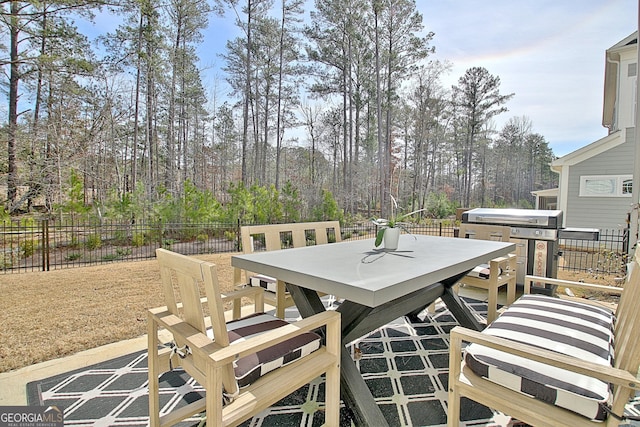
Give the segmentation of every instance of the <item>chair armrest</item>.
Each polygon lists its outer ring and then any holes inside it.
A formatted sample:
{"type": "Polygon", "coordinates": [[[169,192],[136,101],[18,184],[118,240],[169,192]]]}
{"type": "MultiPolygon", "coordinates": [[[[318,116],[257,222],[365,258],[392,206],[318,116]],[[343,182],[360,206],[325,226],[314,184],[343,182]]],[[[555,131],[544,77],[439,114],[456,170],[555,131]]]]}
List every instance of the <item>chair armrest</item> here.
{"type": "Polygon", "coordinates": [[[264,312],[264,289],[257,287],[246,287],[222,294],[221,295],[221,299],[223,304],[227,302],[232,302],[232,318],[237,319],[241,317],[241,310],[242,306],[241,299],[245,297],[253,298],[254,302],[254,312],[264,312]]]}
{"type": "Polygon", "coordinates": [[[502,257],[495,258],[489,261],[490,275],[493,277],[501,276],[500,275],[515,269],[516,255],[514,254],[509,254],[502,257]]]}
{"type": "Polygon", "coordinates": [[[211,340],[208,336],[178,317],[172,314],[164,307],[155,308],[148,311],[149,321],[163,327],[176,336],[180,337],[182,343],[188,345],[195,359],[208,359],[213,362],[215,366],[222,366],[238,359],[270,347],[301,334],[326,326],[326,344],[330,351],[338,354],[341,337],[340,332],[340,313],[333,311],[323,312],[283,326],[245,340],[238,343],[223,347],[211,340]]]}
{"type": "Polygon", "coordinates": [[[223,365],[237,359],[257,352],[270,347],[295,336],[318,329],[324,326],[327,327],[326,339],[327,345],[337,350],[337,346],[340,342],[340,313],[333,311],[326,311],[283,326],[245,340],[239,343],[231,345],[209,356],[215,363],[223,365]]]}
{"type": "Polygon", "coordinates": [[[194,358],[202,362],[207,358],[208,354],[214,353],[224,348],[219,344],[212,340],[206,335],[179,317],[173,314],[164,306],[148,310],[148,322],[156,332],[158,327],[162,327],[172,334],[177,343],[181,346],[186,344],[190,349],[194,358]]]}
{"type": "Polygon", "coordinates": [[[608,383],[618,385],[629,389],[640,390],[640,385],[636,377],[629,372],[612,367],[585,361],[577,358],[542,349],[526,344],[485,334],[458,326],[450,332],[451,342],[456,341],[458,345],[460,341],[478,344],[511,354],[595,378],[608,383]]]}
{"type": "Polygon", "coordinates": [[[238,298],[248,297],[259,298],[263,297],[264,289],[259,287],[247,287],[245,288],[241,288],[230,292],[226,292],[220,296],[223,302],[227,302],[233,300],[240,299],[238,298]]]}
{"type": "Polygon", "coordinates": [[[490,261],[490,263],[492,262],[503,263],[509,261],[510,261],[511,258],[515,258],[515,255],[511,254],[508,254],[508,255],[500,257],[495,258],[490,261]]]}
{"type": "Polygon", "coordinates": [[[572,281],[536,276],[526,274],[524,282],[524,293],[526,294],[530,293],[531,284],[534,282],[543,282],[547,284],[557,285],[569,288],[579,288],[589,290],[599,291],[617,294],[622,294],[624,288],[618,287],[594,284],[572,281]]]}

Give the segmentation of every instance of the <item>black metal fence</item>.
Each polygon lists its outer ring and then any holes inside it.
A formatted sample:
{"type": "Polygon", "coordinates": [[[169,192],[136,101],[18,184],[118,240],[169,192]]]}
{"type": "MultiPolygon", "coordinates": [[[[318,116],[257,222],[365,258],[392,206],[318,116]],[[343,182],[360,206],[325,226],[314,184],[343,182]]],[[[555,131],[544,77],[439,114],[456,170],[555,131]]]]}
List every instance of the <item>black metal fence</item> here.
{"type": "MultiPolygon", "coordinates": [[[[43,271],[122,261],[147,260],[155,257],[155,248],[164,247],[186,255],[215,253],[240,251],[239,228],[241,224],[217,223],[184,224],[160,223],[142,223],[129,224],[117,222],[103,222],[95,224],[70,221],[62,223],[44,220],[27,223],[13,222],[0,224],[0,271],[7,273],[34,271],[43,271]]],[[[600,235],[600,241],[571,241],[561,242],[562,257],[560,263],[560,269],[615,274],[625,267],[627,232],[617,230],[609,231],[603,230],[600,235]]],[[[410,233],[454,237],[458,232],[452,220],[412,225],[409,229],[410,233]]],[[[342,240],[374,238],[377,227],[369,222],[355,224],[347,224],[342,227],[342,240]]]]}
{"type": "Polygon", "coordinates": [[[186,255],[237,251],[238,224],[187,224],[145,223],[125,224],[117,222],[103,222],[99,224],[76,223],[71,221],[58,224],[44,219],[36,224],[24,225],[15,223],[2,225],[0,229],[0,269],[7,272],[44,271],[119,261],[145,260],[155,257],[155,248],[166,247],[186,255]]]}
{"type": "Polygon", "coordinates": [[[560,252],[559,269],[563,270],[588,272],[594,275],[624,275],[626,271],[626,265],[628,261],[629,237],[629,229],[622,230],[602,230],[598,241],[580,240],[570,240],[560,241],[560,252]]]}

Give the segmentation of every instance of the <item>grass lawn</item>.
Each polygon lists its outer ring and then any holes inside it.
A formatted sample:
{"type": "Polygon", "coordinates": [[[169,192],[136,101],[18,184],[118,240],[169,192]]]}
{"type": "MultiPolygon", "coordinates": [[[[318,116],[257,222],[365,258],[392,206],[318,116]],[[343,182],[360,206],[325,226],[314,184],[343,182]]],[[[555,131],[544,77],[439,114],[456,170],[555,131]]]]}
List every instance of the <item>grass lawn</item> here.
{"type": "MultiPolygon", "coordinates": [[[[118,341],[140,336],[146,333],[146,309],[164,305],[160,287],[160,276],[157,260],[109,264],[52,271],[0,275],[0,294],[3,308],[0,312],[0,336],[3,344],[0,348],[0,373],[118,341]]],[[[218,266],[218,274],[223,291],[231,290],[233,273],[230,264],[231,253],[197,256],[201,259],[213,262],[218,266]]]]}

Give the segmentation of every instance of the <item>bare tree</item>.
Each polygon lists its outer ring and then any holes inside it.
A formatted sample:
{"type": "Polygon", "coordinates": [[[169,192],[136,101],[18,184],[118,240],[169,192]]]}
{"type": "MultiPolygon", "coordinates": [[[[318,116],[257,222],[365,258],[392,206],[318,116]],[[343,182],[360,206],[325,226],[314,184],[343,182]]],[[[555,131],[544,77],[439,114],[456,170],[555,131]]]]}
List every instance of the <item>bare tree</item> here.
{"type": "Polygon", "coordinates": [[[384,68],[384,95],[382,91],[380,77],[377,77],[378,107],[378,127],[384,130],[379,130],[378,144],[381,145],[379,162],[381,169],[381,206],[383,215],[390,206],[389,197],[391,173],[394,167],[392,159],[394,124],[394,106],[398,104],[398,91],[403,81],[417,71],[420,61],[428,56],[434,49],[428,45],[434,34],[429,32],[426,36],[419,36],[423,29],[422,16],[416,9],[415,0],[374,0],[373,4],[376,27],[376,73],[380,73],[384,68]],[[381,106],[384,99],[384,122],[382,116],[383,112],[381,106]]]}

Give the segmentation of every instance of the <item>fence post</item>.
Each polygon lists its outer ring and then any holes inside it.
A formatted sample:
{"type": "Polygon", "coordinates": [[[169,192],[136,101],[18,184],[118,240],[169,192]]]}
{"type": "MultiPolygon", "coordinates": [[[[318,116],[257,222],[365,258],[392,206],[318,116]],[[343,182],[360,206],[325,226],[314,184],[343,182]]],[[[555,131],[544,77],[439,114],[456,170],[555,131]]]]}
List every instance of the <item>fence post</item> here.
{"type": "MultiPolygon", "coordinates": [[[[163,220],[159,220],[158,223],[158,239],[159,237],[158,245],[159,243],[159,248],[163,248],[163,220]]],[[[155,252],[154,255],[155,257],[155,252]]]]}
{"type": "Polygon", "coordinates": [[[41,223],[42,227],[41,232],[42,230],[42,247],[41,251],[42,255],[42,271],[50,271],[50,252],[49,235],[49,231],[48,220],[44,219],[41,223]]]}
{"type": "MultiPolygon", "coordinates": [[[[623,247],[622,249],[625,254],[629,254],[629,242],[630,228],[629,226],[622,230],[623,235],[622,239],[622,243],[623,247]]],[[[619,236],[618,234],[618,238],[619,240],[619,236]]]]}

